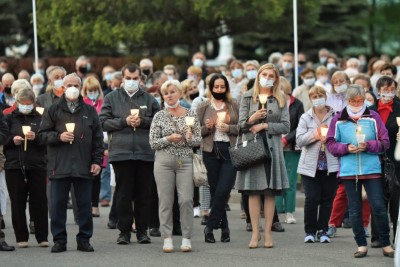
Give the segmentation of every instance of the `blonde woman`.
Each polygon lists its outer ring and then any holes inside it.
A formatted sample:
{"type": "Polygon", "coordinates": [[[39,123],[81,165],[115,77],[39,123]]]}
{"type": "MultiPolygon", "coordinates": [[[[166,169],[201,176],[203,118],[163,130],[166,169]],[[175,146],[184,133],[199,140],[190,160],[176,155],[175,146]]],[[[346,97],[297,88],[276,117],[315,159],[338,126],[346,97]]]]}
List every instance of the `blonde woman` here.
{"type": "Polygon", "coordinates": [[[260,195],[264,195],[265,232],[264,230],[264,248],[273,248],[271,229],[275,207],[275,196],[281,193],[283,189],[289,188],[289,184],[283,154],[281,136],[288,133],[290,127],[288,110],[284,93],[281,91],[278,71],[274,65],[269,63],[262,66],[258,71],[254,87],[243,95],[239,111],[239,125],[247,140],[251,140],[255,134],[260,134],[263,139],[265,148],[269,150],[271,154],[271,158],[260,164],[255,165],[244,171],[239,171],[237,177],[236,189],[243,191],[249,194],[249,207],[252,226],[253,230],[249,248],[257,248],[259,239],[261,239],[259,231],[260,204],[260,195]],[[269,97],[264,109],[259,101],[259,94],[265,94],[269,97]]]}
{"type": "Polygon", "coordinates": [[[189,79],[187,79],[181,82],[182,90],[182,97],[180,101],[180,105],[186,108],[190,109],[191,107],[192,101],[199,96],[199,91],[197,87],[197,82],[193,80],[189,79]]]}

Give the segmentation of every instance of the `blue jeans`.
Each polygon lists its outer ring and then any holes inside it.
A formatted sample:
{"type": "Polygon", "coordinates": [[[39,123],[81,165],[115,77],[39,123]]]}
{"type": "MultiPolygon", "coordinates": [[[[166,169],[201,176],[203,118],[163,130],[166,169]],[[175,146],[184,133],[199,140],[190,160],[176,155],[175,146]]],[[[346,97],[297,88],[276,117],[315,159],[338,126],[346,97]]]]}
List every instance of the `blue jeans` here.
{"type": "Polygon", "coordinates": [[[367,242],[363,225],[362,214],[362,184],[364,187],[372,209],[373,216],[375,217],[379,235],[379,240],[382,246],[385,247],[390,245],[390,231],[387,210],[385,206],[383,195],[382,179],[359,179],[356,186],[356,180],[348,180],[342,179],[348,199],[349,207],[349,217],[352,224],[353,232],[355,236],[354,238],[358,246],[367,246],[367,242]]]}
{"type": "Polygon", "coordinates": [[[225,207],[228,201],[231,190],[235,182],[236,172],[232,164],[229,151],[230,142],[215,142],[214,147],[212,152],[207,152],[203,151],[203,160],[207,170],[208,183],[209,183],[212,202],[211,210],[207,226],[212,229],[216,229],[220,226],[223,230],[228,227],[228,222],[225,207]]]}
{"type": "Polygon", "coordinates": [[[107,164],[105,168],[104,167],[101,173],[101,183],[100,196],[100,200],[102,200],[106,199],[111,200],[111,194],[110,175],[111,175],[110,170],[110,164],[107,160],[107,164]]]}

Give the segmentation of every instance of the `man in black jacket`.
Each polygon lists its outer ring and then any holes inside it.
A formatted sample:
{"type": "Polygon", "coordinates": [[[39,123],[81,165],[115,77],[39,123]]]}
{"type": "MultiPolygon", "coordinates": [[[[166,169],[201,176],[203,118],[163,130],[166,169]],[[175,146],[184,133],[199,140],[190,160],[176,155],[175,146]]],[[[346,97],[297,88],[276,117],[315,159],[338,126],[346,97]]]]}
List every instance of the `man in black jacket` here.
{"type": "Polygon", "coordinates": [[[137,234],[137,239],[140,244],[151,243],[150,239],[147,235],[147,227],[159,227],[151,223],[158,220],[158,204],[156,186],[153,173],[154,163],[154,153],[149,144],[149,132],[153,117],[160,108],[158,103],[154,97],[139,88],[141,74],[138,64],[127,64],[122,69],[124,87],[114,90],[105,97],[100,117],[103,129],[109,133],[109,161],[113,166],[116,178],[116,186],[118,225],[120,232],[117,244],[130,244],[130,232],[133,221],[132,201],[134,201],[134,211],[137,234]],[[139,115],[131,115],[131,108],[139,111],[139,115]]]}
{"type": "Polygon", "coordinates": [[[78,207],[78,214],[79,232],[76,237],[78,250],[88,252],[95,251],[89,242],[93,232],[93,221],[91,211],[91,200],[92,180],[100,171],[104,153],[103,142],[103,134],[96,110],[92,107],[84,103],[80,95],[81,79],[74,73],[67,75],[64,79],[65,93],[57,104],[51,106],[44,115],[39,132],[39,136],[43,142],[47,144],[48,162],[47,166],[48,176],[51,181],[51,228],[54,244],[51,252],[62,252],[66,250],[67,237],[66,228],[66,213],[69,189],[73,184],[78,207]],[[75,128],[69,132],[66,127],[66,123],[75,123],[75,128]]]}

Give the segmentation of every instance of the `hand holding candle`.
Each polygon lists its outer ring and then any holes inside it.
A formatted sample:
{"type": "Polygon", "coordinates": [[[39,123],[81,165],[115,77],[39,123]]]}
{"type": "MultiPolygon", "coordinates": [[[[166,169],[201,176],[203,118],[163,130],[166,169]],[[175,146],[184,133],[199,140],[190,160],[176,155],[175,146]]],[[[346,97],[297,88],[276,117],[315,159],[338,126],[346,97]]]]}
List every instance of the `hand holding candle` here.
{"type": "MultiPolygon", "coordinates": [[[[75,123],[66,123],[66,126],[67,132],[72,133],[73,133],[73,132],[75,128],[75,123]]],[[[72,141],[70,141],[70,144],[72,144],[72,141]]]]}
{"type": "Polygon", "coordinates": [[[24,151],[27,151],[27,134],[31,131],[31,127],[29,126],[22,126],[22,130],[24,135],[25,135],[24,140],[24,151]]]}
{"type": "MultiPolygon", "coordinates": [[[[320,130],[321,136],[323,139],[324,140],[325,140],[328,130],[328,128],[326,127],[321,127],[320,130]]],[[[325,143],[322,143],[322,151],[325,151],[325,143]]]]}
{"type": "Polygon", "coordinates": [[[193,127],[194,123],[194,121],[195,117],[185,117],[185,121],[187,128],[188,126],[188,131],[191,132],[191,128],[193,127]]]}
{"type": "Polygon", "coordinates": [[[36,107],[36,111],[41,115],[43,115],[44,111],[44,108],[42,107],[36,107]]]}
{"type": "Polygon", "coordinates": [[[262,105],[262,109],[266,108],[263,106],[266,104],[268,97],[268,95],[266,94],[259,94],[259,100],[262,105]]]}
{"type": "MultiPolygon", "coordinates": [[[[130,112],[132,116],[138,116],[139,114],[139,109],[131,109],[130,112]]],[[[136,127],[134,127],[134,131],[136,131],[136,127]]]]}

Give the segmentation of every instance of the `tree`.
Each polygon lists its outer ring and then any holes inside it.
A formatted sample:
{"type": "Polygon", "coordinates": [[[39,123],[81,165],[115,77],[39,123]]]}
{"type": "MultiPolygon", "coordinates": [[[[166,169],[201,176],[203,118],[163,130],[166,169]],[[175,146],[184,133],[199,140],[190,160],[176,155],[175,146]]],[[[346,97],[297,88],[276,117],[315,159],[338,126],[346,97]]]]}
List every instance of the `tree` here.
{"type": "Polygon", "coordinates": [[[16,42],[18,36],[16,35],[20,32],[19,23],[17,17],[14,11],[16,10],[16,3],[12,0],[0,0],[0,26],[1,24],[0,31],[0,55],[3,55],[6,47],[16,42]]]}

